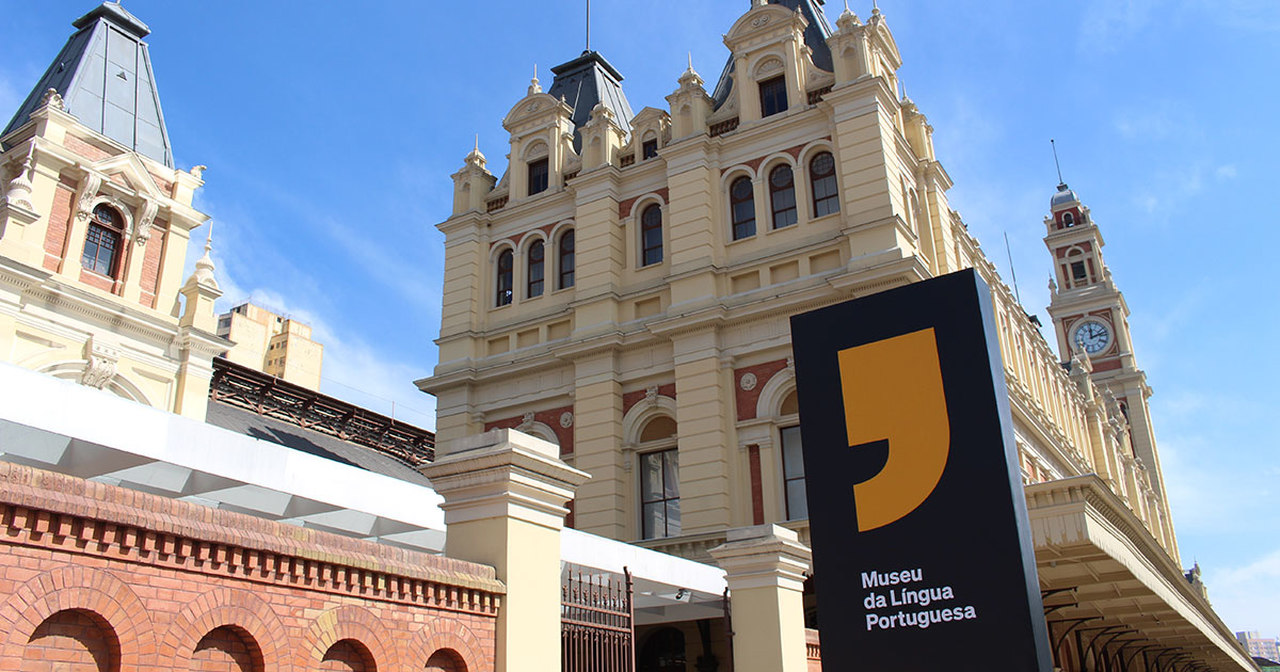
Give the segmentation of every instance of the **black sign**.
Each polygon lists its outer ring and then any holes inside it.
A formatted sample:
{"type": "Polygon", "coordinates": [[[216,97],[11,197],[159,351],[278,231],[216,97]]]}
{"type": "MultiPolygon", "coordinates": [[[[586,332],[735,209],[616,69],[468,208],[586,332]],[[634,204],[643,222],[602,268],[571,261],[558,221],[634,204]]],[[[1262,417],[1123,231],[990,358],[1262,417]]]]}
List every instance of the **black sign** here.
{"type": "Polygon", "coordinates": [[[1050,672],[1052,665],[989,288],[971,269],[792,317],[792,329],[824,669],[837,671],[920,672],[943,669],[1012,672],[1050,672]]]}

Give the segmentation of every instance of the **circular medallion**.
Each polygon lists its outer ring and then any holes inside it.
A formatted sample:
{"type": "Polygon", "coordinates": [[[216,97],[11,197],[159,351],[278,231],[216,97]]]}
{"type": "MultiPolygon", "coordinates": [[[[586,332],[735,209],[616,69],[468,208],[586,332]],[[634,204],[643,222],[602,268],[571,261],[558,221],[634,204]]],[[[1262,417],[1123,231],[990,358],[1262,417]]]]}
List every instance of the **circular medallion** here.
{"type": "Polygon", "coordinates": [[[560,416],[559,423],[562,428],[568,428],[572,426],[573,422],[573,414],[570,412],[563,412],[560,416]]]}
{"type": "Polygon", "coordinates": [[[745,391],[751,391],[757,386],[758,380],[755,374],[748,372],[741,377],[739,384],[740,388],[745,391]]]}

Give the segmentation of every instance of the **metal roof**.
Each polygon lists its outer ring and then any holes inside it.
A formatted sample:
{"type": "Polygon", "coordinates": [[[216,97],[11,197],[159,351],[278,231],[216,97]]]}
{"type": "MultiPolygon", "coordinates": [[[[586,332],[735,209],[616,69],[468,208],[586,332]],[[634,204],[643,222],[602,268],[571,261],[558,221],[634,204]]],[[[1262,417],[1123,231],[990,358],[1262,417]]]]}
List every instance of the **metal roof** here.
{"type": "Polygon", "coordinates": [[[32,112],[39,108],[47,89],[55,89],[61,95],[68,111],[84,125],[130,149],[172,168],[174,164],[168,135],[153,74],[147,45],[142,41],[150,32],[148,27],[116,2],[106,2],[75,21],[72,26],[77,29],[43,75],[0,136],[8,134],[27,122],[32,112]]]}
{"type": "MultiPolygon", "coordinates": [[[[821,8],[826,0],[769,0],[769,4],[777,4],[800,12],[808,22],[804,35],[805,44],[812,50],[812,59],[815,66],[822,70],[829,72],[834,72],[833,57],[826,41],[833,33],[821,8]]],[[[718,109],[727,101],[732,90],[733,82],[732,75],[735,69],[735,60],[731,54],[713,91],[714,108],[718,109]]]]}
{"type": "Polygon", "coordinates": [[[552,68],[555,77],[547,94],[557,98],[561,98],[573,109],[572,120],[575,126],[574,148],[579,154],[582,150],[581,127],[586,124],[594,107],[601,103],[612,111],[626,138],[630,136],[633,113],[621,85],[623,77],[599,52],[585,51],[577,58],[552,68]]]}

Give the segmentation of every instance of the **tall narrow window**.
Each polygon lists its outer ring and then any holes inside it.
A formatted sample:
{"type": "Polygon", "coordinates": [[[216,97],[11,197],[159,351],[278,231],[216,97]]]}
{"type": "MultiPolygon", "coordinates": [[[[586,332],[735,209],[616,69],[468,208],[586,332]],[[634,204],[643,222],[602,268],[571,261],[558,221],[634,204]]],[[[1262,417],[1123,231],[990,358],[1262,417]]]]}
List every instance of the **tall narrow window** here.
{"type": "Polygon", "coordinates": [[[731,184],[730,191],[730,196],[732,223],[732,235],[734,241],[754,236],[756,232],[756,224],[753,188],[751,180],[746,177],[740,177],[731,184]]]}
{"type": "Polygon", "coordinates": [[[559,244],[558,288],[562,289],[574,286],[575,282],[575,233],[572,228],[560,235],[559,244]]]}
{"type": "Polygon", "coordinates": [[[786,164],[776,167],[771,173],[769,178],[770,188],[773,228],[778,229],[797,223],[797,211],[795,195],[793,170],[786,164]]]}
{"type": "Polygon", "coordinates": [[[823,152],[816,155],[810,162],[810,175],[812,191],[813,209],[815,218],[838,212],[839,208],[839,202],[833,154],[827,152],[823,152]]]}
{"type": "Polygon", "coordinates": [[[83,268],[102,275],[115,278],[119,265],[119,253],[122,247],[123,225],[117,212],[106,205],[99,205],[93,210],[92,218],[87,231],[81,262],[83,268]]]}
{"type": "Polygon", "coordinates": [[[506,249],[499,255],[496,278],[496,306],[503,306],[511,304],[513,297],[513,278],[514,256],[512,250],[506,249]]]}
{"type": "Polygon", "coordinates": [[[547,190],[549,182],[549,166],[548,159],[542,158],[528,163],[528,193],[530,196],[547,190]]]}
{"type": "Polygon", "coordinates": [[[642,142],[642,161],[657,157],[658,147],[658,142],[655,138],[642,142]]]}
{"type": "Polygon", "coordinates": [[[1074,226],[1075,222],[1073,214],[1068,212],[1063,215],[1062,219],[1064,226],[1069,227],[1074,226]]]}
{"type": "Polygon", "coordinates": [[[642,537],[646,539],[676,536],[680,534],[681,526],[681,515],[678,482],[678,453],[675,448],[658,452],[647,453],[640,456],[642,537]]]}
{"type": "Polygon", "coordinates": [[[785,76],[778,76],[759,83],[759,88],[761,103],[761,116],[766,117],[786,111],[788,107],[787,94],[785,76]]]}
{"type": "Polygon", "coordinates": [[[800,428],[796,426],[781,429],[783,468],[787,520],[808,519],[806,490],[800,428]]]}
{"type": "Polygon", "coordinates": [[[661,263],[663,259],[663,243],[662,216],[660,207],[655,204],[647,207],[641,215],[641,265],[646,266],[661,263]]]}
{"type": "Polygon", "coordinates": [[[528,252],[527,273],[527,296],[531,298],[543,295],[544,285],[545,247],[543,240],[536,240],[530,247],[528,252]]]}

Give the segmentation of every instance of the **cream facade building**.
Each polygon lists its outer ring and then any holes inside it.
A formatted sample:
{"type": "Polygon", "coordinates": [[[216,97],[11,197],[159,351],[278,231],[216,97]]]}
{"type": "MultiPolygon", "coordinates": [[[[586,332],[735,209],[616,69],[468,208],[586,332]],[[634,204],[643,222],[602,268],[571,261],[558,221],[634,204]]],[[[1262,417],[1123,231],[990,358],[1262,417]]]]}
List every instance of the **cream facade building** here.
{"type": "Polygon", "coordinates": [[[232,362],[260,370],[268,374],[312,390],[319,390],[323,359],[323,345],[311,339],[312,329],[309,325],[288,317],[282,316],[255,304],[246,302],[233,308],[218,317],[217,334],[235,344],[225,355],[232,362]]]}
{"type": "Polygon", "coordinates": [[[632,115],[619,72],[595,51],[558,67],[548,92],[536,78],[503,121],[510,135],[509,165],[499,178],[476,149],[456,174],[453,215],[438,227],[447,238],[439,364],[418,386],[437,397],[439,444],[492,428],[518,428],[559,444],[565,459],[592,476],[576,493],[574,525],[583,530],[704,561],[733,528],[770,523],[791,527],[804,542],[808,531],[788,319],[793,314],[966,268],[975,268],[990,286],[1053,640],[1064,669],[1080,669],[1082,657],[1121,654],[1093,644],[1095,622],[1138,632],[1155,648],[1217,669],[1248,669],[1249,662],[1203,596],[1182,574],[1147,403],[1150,390],[1134,355],[1124,298],[1101,256],[1102,230],[1075,193],[1062,184],[1051,202],[1045,237],[1056,273],[1051,307],[1056,351],[1016,300],[946,197],[952,180],[936,156],[926,115],[898,91],[902,54],[878,8],[865,22],[846,10],[830,28],[818,0],[755,0],[724,34],[730,62],[713,88],[689,65],[664,104],[632,115]]]}
{"type": "Polygon", "coordinates": [[[0,164],[6,192],[0,206],[0,357],[19,366],[78,381],[156,407],[200,419],[204,418],[213,357],[230,345],[215,334],[214,300],[220,295],[208,250],[186,282],[181,276],[191,232],[209,218],[191,205],[195,190],[202,186],[202,165],[185,172],[174,165],[145,41],[148,27],[117,4],[105,3],[73,23],[76,31],[3,132],[0,164]]]}

